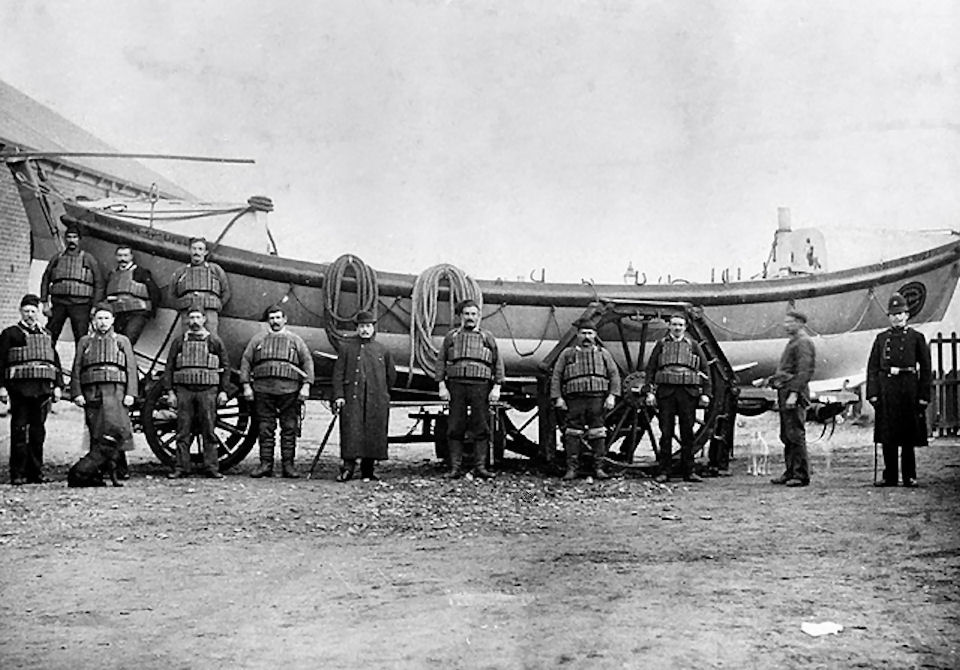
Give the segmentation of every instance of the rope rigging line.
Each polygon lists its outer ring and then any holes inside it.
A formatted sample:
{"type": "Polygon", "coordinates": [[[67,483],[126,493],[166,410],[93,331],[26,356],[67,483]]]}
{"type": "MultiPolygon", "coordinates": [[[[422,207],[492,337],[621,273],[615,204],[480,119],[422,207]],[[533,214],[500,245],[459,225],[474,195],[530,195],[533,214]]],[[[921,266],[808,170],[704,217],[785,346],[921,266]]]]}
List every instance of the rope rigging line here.
{"type": "MultiPolygon", "coordinates": [[[[454,323],[454,305],[466,299],[475,300],[482,311],[482,292],[477,282],[457,267],[449,264],[439,264],[426,269],[416,278],[412,293],[410,342],[411,346],[409,365],[411,369],[418,367],[432,377],[435,373],[439,350],[433,343],[432,334],[437,321],[438,297],[441,282],[446,280],[449,286],[450,323],[454,323]]],[[[408,379],[408,384],[413,381],[411,375],[408,379]]]]}
{"type": "Polygon", "coordinates": [[[376,272],[355,255],[345,254],[333,261],[328,268],[323,285],[323,298],[325,329],[328,338],[338,352],[348,330],[353,331],[353,322],[361,311],[373,311],[378,303],[379,297],[379,288],[376,272]],[[341,314],[342,304],[343,284],[348,272],[352,272],[356,285],[356,309],[348,315],[341,314]]]}

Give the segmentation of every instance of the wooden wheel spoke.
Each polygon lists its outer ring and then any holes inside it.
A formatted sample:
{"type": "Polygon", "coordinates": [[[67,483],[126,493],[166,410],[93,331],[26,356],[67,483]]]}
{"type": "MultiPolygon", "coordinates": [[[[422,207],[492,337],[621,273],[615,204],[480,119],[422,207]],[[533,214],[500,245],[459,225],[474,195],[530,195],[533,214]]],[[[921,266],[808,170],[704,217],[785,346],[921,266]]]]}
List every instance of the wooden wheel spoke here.
{"type": "Polygon", "coordinates": [[[223,421],[218,420],[216,423],[216,428],[223,430],[233,435],[244,435],[245,431],[236,425],[223,421]]]}

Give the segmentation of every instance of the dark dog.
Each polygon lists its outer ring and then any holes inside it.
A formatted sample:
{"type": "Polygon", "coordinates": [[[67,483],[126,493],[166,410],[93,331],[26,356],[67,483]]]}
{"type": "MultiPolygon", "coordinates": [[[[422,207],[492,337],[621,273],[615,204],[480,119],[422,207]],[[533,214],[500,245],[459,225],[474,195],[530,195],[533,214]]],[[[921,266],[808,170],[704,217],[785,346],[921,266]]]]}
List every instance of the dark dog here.
{"type": "Polygon", "coordinates": [[[111,482],[114,487],[124,486],[118,481],[116,475],[116,462],[121,452],[119,446],[120,442],[113,435],[104,435],[94,447],[68,470],[67,481],[68,487],[105,487],[104,474],[108,475],[111,482]]]}

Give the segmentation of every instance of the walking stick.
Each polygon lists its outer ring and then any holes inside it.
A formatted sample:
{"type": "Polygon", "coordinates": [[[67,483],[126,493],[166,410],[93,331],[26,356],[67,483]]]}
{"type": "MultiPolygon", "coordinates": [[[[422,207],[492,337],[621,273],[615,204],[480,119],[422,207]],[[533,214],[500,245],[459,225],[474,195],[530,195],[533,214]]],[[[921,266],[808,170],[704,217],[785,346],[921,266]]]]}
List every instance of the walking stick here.
{"type": "Polygon", "coordinates": [[[873,483],[876,484],[877,482],[878,460],[878,444],[874,441],[874,462],[873,483]]]}
{"type": "Polygon", "coordinates": [[[313,473],[318,462],[320,456],[331,434],[338,417],[339,413],[335,412],[316,453],[314,457],[309,471],[306,477],[307,480],[311,479],[313,473]]]}

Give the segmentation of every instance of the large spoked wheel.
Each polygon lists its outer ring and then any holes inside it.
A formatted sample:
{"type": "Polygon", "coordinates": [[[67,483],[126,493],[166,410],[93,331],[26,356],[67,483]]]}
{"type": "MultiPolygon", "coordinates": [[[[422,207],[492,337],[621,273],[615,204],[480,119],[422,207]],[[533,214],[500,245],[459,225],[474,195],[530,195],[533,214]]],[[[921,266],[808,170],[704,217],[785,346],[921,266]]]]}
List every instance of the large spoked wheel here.
{"type": "MultiPolygon", "coordinates": [[[[218,408],[215,434],[218,442],[219,469],[224,471],[242,462],[254,445],[257,437],[250,407],[240,394],[230,397],[226,405],[218,408]]],[[[175,465],[177,416],[175,409],[169,406],[161,384],[155,382],[148,391],[141,412],[143,431],[151,450],[164,465],[171,467],[175,465]]],[[[191,461],[202,465],[202,447],[195,437],[191,447],[191,461]]]]}

